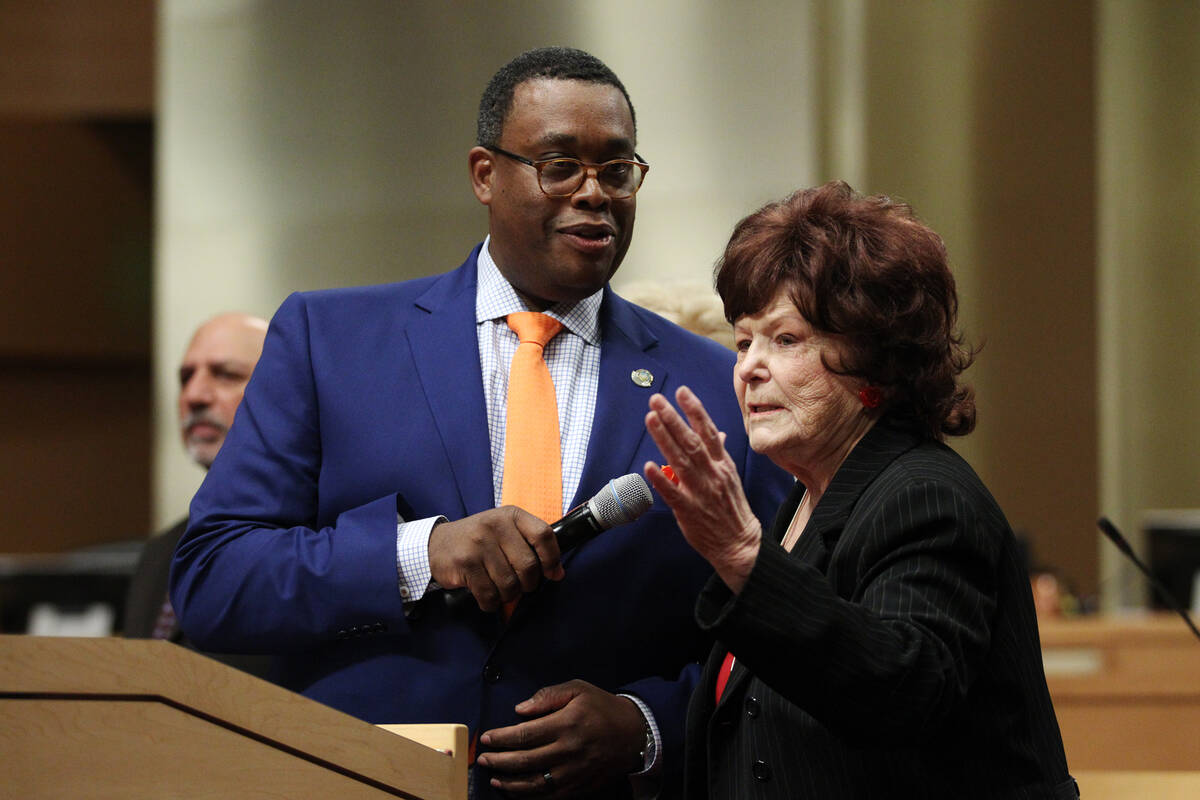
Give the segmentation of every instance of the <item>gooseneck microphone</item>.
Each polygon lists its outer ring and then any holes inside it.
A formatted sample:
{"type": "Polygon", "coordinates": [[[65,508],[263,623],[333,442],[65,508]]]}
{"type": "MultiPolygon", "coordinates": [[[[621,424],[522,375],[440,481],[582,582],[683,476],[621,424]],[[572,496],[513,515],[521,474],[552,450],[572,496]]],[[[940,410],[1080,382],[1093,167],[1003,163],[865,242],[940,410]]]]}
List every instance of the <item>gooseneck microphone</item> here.
{"type": "Polygon", "coordinates": [[[606,530],[635,520],[653,504],[649,486],[639,474],[631,473],[611,480],[594,496],[551,525],[560,549],[564,554],[606,530]]]}
{"type": "Polygon", "coordinates": [[[1146,565],[1138,558],[1129,544],[1107,517],[1101,516],[1098,521],[1098,526],[1106,536],[1123,554],[1129,558],[1150,581],[1153,588],[1167,605],[1179,614],[1194,634],[1200,639],[1200,632],[1183,607],[1170,593],[1166,587],[1156,578],[1146,565]]]}

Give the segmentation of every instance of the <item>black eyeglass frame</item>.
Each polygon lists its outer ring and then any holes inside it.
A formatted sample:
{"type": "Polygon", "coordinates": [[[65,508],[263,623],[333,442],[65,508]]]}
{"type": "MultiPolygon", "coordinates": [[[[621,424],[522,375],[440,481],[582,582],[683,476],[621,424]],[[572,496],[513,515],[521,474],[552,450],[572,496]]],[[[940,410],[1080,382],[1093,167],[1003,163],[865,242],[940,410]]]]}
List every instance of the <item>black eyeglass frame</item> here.
{"type": "Polygon", "coordinates": [[[534,168],[537,174],[537,181],[539,188],[546,196],[556,198],[569,197],[579,191],[587,180],[588,169],[596,169],[598,183],[611,200],[620,200],[632,198],[639,190],[651,165],[634,152],[634,160],[626,159],[614,159],[598,164],[585,162],[579,159],[567,157],[560,157],[537,160],[532,160],[496,146],[485,146],[485,149],[534,168]],[[542,170],[547,164],[569,162],[580,165],[583,169],[579,184],[568,193],[552,193],[546,190],[542,183],[542,170]],[[638,168],[641,176],[631,192],[627,195],[613,196],[609,189],[599,178],[600,169],[612,164],[628,164],[638,168]]]}

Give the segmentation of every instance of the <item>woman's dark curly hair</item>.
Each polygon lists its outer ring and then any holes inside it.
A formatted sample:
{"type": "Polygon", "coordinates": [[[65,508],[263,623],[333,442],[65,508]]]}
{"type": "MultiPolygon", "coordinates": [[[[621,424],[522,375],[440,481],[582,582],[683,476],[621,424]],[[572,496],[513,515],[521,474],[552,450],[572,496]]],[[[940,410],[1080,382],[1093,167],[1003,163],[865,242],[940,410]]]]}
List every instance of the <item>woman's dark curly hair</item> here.
{"type": "Polygon", "coordinates": [[[910,207],[883,196],[863,196],[839,181],[800,191],[760,209],[738,223],[714,274],[728,322],[763,310],[782,288],[787,291],[799,311],[815,329],[842,337],[846,355],[839,365],[824,364],[830,371],[857,377],[882,389],[888,416],[934,439],[967,434],[974,428],[976,417],[973,389],[958,382],[959,375],[972,363],[975,354],[956,327],[958,301],[943,242],[936,233],[916,219],[910,207]]]}

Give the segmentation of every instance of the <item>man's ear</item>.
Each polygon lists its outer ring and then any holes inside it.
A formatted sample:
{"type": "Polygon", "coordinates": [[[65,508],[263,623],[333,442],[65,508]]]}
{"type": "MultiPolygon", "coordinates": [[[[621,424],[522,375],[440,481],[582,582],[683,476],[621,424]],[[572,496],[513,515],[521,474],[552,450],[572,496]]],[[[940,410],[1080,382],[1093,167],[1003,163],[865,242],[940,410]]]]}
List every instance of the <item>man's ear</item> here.
{"type": "Polygon", "coordinates": [[[485,205],[490,205],[492,197],[492,183],[494,176],[494,158],[492,153],[484,147],[476,146],[467,153],[473,191],[480,202],[485,205]]]}

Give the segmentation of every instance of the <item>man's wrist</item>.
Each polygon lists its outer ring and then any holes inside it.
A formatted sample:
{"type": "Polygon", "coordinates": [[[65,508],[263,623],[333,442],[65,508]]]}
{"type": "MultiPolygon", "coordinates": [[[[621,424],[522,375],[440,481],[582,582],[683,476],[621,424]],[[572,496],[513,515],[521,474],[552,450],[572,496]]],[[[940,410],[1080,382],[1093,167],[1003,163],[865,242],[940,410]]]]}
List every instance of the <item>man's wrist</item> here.
{"type": "Polygon", "coordinates": [[[409,522],[400,520],[397,526],[397,571],[399,594],[406,608],[410,607],[420,600],[429,589],[432,583],[431,570],[428,557],[428,542],[431,531],[439,523],[445,521],[445,517],[438,516],[409,522]]]}
{"type": "Polygon", "coordinates": [[[649,722],[643,716],[643,733],[644,735],[642,747],[639,754],[641,760],[636,773],[646,772],[652,766],[656,756],[656,747],[653,732],[649,722]]]}
{"type": "Polygon", "coordinates": [[[637,708],[641,715],[643,724],[642,735],[639,743],[638,756],[641,764],[629,774],[633,775],[643,775],[649,772],[655,767],[658,760],[659,736],[654,716],[647,705],[636,696],[627,694],[619,695],[631,700],[637,708]]]}

